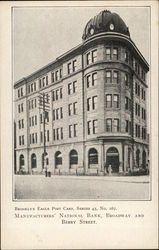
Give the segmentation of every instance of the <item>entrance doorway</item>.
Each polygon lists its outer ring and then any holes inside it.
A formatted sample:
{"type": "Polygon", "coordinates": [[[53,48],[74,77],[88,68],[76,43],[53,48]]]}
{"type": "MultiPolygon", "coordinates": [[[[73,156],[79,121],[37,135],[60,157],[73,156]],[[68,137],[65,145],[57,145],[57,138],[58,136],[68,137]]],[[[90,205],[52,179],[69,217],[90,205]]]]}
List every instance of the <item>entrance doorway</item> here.
{"type": "Polygon", "coordinates": [[[111,165],[112,173],[118,173],[119,171],[119,154],[118,150],[114,147],[112,147],[108,149],[106,155],[106,163],[107,169],[109,165],[111,165]]]}

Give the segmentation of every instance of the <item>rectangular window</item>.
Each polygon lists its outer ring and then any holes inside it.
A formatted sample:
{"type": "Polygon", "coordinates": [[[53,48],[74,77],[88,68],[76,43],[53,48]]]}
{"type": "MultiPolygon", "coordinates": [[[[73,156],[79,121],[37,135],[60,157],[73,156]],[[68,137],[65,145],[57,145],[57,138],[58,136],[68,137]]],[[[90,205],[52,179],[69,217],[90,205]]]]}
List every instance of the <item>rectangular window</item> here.
{"type": "Polygon", "coordinates": [[[62,69],[60,69],[60,78],[62,78],[62,69]]]}
{"type": "Polygon", "coordinates": [[[64,108],[60,107],[60,117],[62,120],[63,116],[63,109],[64,108]]]}
{"type": "Polygon", "coordinates": [[[24,128],[24,119],[22,119],[22,128],[24,128]]]}
{"type": "Polygon", "coordinates": [[[129,55],[127,51],[125,51],[125,62],[127,62],[128,64],[129,60],[129,55]]]}
{"type": "Polygon", "coordinates": [[[35,116],[35,125],[37,125],[37,116],[35,116]]]}
{"type": "Polygon", "coordinates": [[[21,96],[23,96],[23,88],[21,88],[21,96]]]}
{"type": "Polygon", "coordinates": [[[140,138],[140,125],[138,125],[138,138],[140,138]]]}
{"type": "Polygon", "coordinates": [[[87,79],[87,88],[89,88],[91,83],[90,78],[91,80],[91,76],[89,74],[86,79],[87,79]]]}
{"type": "Polygon", "coordinates": [[[138,85],[136,81],[135,83],[135,92],[136,96],[138,92],[138,85]]]}
{"type": "Polygon", "coordinates": [[[111,83],[111,71],[107,71],[106,74],[106,83],[111,83]]]}
{"type": "Polygon", "coordinates": [[[56,120],[60,119],[59,118],[59,109],[56,109],[56,120]]]}
{"type": "Polygon", "coordinates": [[[118,83],[118,73],[119,72],[115,71],[113,73],[113,81],[114,83],[118,83]]]}
{"type": "Polygon", "coordinates": [[[59,128],[56,129],[57,136],[57,140],[59,140],[59,128]]]}
{"type": "Polygon", "coordinates": [[[70,63],[68,63],[68,74],[71,74],[72,72],[72,64],[70,63]]]}
{"type": "Polygon", "coordinates": [[[18,99],[20,96],[20,89],[18,89],[18,99]]]}
{"type": "Polygon", "coordinates": [[[90,108],[91,104],[90,106],[91,98],[87,98],[87,111],[90,111],[90,108]]]}
{"type": "Polygon", "coordinates": [[[20,113],[20,103],[18,106],[18,113],[20,113]]]}
{"type": "Polygon", "coordinates": [[[93,73],[92,76],[92,86],[96,86],[97,84],[97,73],[93,73]]]}
{"type": "Polygon", "coordinates": [[[37,133],[35,133],[35,143],[37,143],[37,133]]]}
{"type": "Polygon", "coordinates": [[[19,119],[18,123],[19,125],[19,129],[21,129],[21,121],[19,119]]]}
{"type": "Polygon", "coordinates": [[[110,48],[106,48],[106,60],[110,60],[111,58],[111,49],[110,48]]]}
{"type": "Polygon", "coordinates": [[[138,84],[138,96],[140,96],[140,86],[138,84]]]}
{"type": "Polygon", "coordinates": [[[111,108],[112,106],[112,95],[108,94],[107,96],[106,94],[106,106],[107,108],[111,108]]]}
{"type": "Polygon", "coordinates": [[[53,110],[53,122],[55,119],[55,110],[53,110]]]}
{"type": "Polygon", "coordinates": [[[87,124],[87,130],[89,136],[91,133],[91,121],[88,121],[87,124]]]}
{"type": "Polygon", "coordinates": [[[53,91],[52,94],[52,101],[55,101],[55,91],[53,91]]]}
{"type": "Polygon", "coordinates": [[[36,82],[34,82],[34,91],[36,91],[36,82]]]}
{"type": "Polygon", "coordinates": [[[136,117],[138,113],[138,105],[139,104],[135,103],[135,113],[136,117]]]}
{"type": "Polygon", "coordinates": [[[70,117],[72,114],[72,103],[68,105],[68,111],[70,117]]]}
{"type": "Polygon", "coordinates": [[[42,86],[42,83],[40,78],[39,81],[39,90],[42,86]]]}
{"type": "Polygon", "coordinates": [[[22,137],[22,145],[24,145],[24,134],[22,137]]]}
{"type": "Polygon", "coordinates": [[[37,105],[36,100],[35,98],[34,101],[34,103],[35,109],[37,105]]]}
{"type": "Polygon", "coordinates": [[[97,60],[97,50],[93,50],[95,51],[92,51],[92,62],[96,62],[97,60]]]}
{"type": "Polygon", "coordinates": [[[57,89],[56,92],[56,100],[60,99],[59,98],[59,89],[57,89]]]}
{"type": "Polygon", "coordinates": [[[87,59],[87,65],[91,64],[91,53],[90,52],[86,55],[87,59]]]}
{"type": "Polygon", "coordinates": [[[119,132],[119,119],[114,119],[114,132],[119,132]]]}
{"type": "Polygon", "coordinates": [[[32,126],[34,126],[34,115],[32,118],[32,126]]]}
{"type": "Polygon", "coordinates": [[[114,108],[119,108],[119,95],[115,95],[113,96],[114,108]]]}
{"type": "Polygon", "coordinates": [[[125,74],[125,85],[128,86],[129,86],[129,75],[127,74],[125,74]]]}
{"type": "Polygon", "coordinates": [[[128,97],[125,97],[125,109],[128,110],[129,108],[129,101],[128,97]]]}
{"type": "Polygon", "coordinates": [[[29,126],[31,126],[31,117],[29,117],[29,126]]]}
{"type": "Polygon", "coordinates": [[[60,99],[62,99],[62,88],[60,88],[60,99]]]}
{"type": "Polygon", "coordinates": [[[55,73],[55,80],[58,81],[59,79],[59,73],[58,69],[55,73]]]}
{"type": "Polygon", "coordinates": [[[69,125],[69,138],[73,137],[72,136],[72,125],[69,125]]]}
{"type": "Polygon", "coordinates": [[[115,48],[113,50],[113,58],[114,60],[118,60],[118,50],[119,49],[115,48]]]}
{"type": "Polygon", "coordinates": [[[74,137],[77,137],[77,124],[74,124],[74,137]]]}
{"type": "Polygon", "coordinates": [[[63,139],[63,128],[61,128],[61,139],[63,139]]]}
{"type": "Polygon", "coordinates": [[[33,92],[33,82],[31,85],[31,92],[33,92]]]}
{"type": "Polygon", "coordinates": [[[28,94],[30,94],[30,85],[28,85],[28,94]]]}
{"type": "Polygon", "coordinates": [[[135,127],[136,137],[138,137],[138,125],[136,123],[135,127]]]}
{"type": "Polygon", "coordinates": [[[34,108],[34,100],[31,101],[32,109],[34,108]]]}
{"type": "Polygon", "coordinates": [[[43,114],[40,114],[40,122],[42,125],[43,121],[43,114]]]}
{"type": "Polygon", "coordinates": [[[126,120],[126,125],[125,130],[128,134],[129,130],[129,122],[130,121],[126,120]]]}
{"type": "Polygon", "coordinates": [[[73,84],[73,93],[76,93],[77,91],[77,81],[74,81],[73,84]]]}
{"type": "Polygon", "coordinates": [[[96,134],[97,132],[97,120],[93,120],[93,134],[96,134]]]}
{"type": "Polygon", "coordinates": [[[74,73],[77,69],[77,61],[75,59],[73,62],[73,71],[74,73]]]}
{"type": "Polygon", "coordinates": [[[51,79],[52,83],[55,81],[54,76],[54,72],[52,72],[51,75],[51,79]]]}
{"type": "Polygon", "coordinates": [[[77,112],[77,102],[73,103],[73,112],[76,116],[77,112]]]}
{"type": "Polygon", "coordinates": [[[97,108],[97,96],[93,96],[92,99],[92,110],[96,110],[97,108]]]}
{"type": "Polygon", "coordinates": [[[108,132],[112,132],[112,119],[106,119],[106,131],[108,132]]]}
{"type": "Polygon", "coordinates": [[[24,111],[23,106],[23,102],[21,105],[21,112],[23,112],[24,111]]]}
{"type": "Polygon", "coordinates": [[[68,86],[68,95],[72,94],[73,90],[72,87],[72,83],[69,83],[68,86]]]}

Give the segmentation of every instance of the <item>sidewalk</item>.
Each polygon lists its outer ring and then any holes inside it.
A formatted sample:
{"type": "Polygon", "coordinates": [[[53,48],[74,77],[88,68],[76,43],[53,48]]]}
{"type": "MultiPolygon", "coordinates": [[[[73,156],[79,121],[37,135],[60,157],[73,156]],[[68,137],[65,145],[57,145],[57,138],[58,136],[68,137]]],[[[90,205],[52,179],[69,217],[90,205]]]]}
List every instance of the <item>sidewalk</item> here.
{"type": "MultiPolygon", "coordinates": [[[[146,176],[85,176],[67,175],[52,175],[51,178],[50,177],[46,177],[43,175],[25,175],[26,178],[32,177],[35,178],[46,178],[47,180],[49,179],[65,179],[69,180],[73,179],[82,180],[94,180],[103,181],[116,182],[120,182],[137,183],[149,183],[150,181],[150,176],[144,175],[146,176]]],[[[21,175],[16,175],[18,179],[19,177],[20,179],[21,175]]],[[[24,175],[23,176],[24,178],[24,175]]]]}

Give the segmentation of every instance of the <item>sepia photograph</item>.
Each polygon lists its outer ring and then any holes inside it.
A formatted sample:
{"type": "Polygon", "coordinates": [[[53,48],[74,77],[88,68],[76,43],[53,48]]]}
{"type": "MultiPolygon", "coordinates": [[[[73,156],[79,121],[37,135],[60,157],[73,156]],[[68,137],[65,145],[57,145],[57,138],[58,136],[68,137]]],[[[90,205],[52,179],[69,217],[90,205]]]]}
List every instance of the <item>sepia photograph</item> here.
{"type": "Polygon", "coordinates": [[[12,58],[13,68],[13,117],[14,137],[13,148],[14,152],[13,171],[13,200],[20,200],[68,200],[150,200],[151,196],[150,123],[150,7],[110,7],[104,6],[100,7],[12,7],[12,46],[13,54],[12,58]]]}

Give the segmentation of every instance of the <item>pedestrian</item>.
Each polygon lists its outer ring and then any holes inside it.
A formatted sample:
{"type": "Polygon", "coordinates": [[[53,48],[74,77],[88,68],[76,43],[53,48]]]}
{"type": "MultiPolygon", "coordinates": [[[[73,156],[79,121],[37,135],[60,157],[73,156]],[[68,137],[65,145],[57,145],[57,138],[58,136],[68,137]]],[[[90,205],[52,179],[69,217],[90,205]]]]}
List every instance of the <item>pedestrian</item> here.
{"type": "Polygon", "coordinates": [[[109,164],[108,169],[109,176],[110,175],[112,175],[112,169],[111,164],[109,164]]]}

